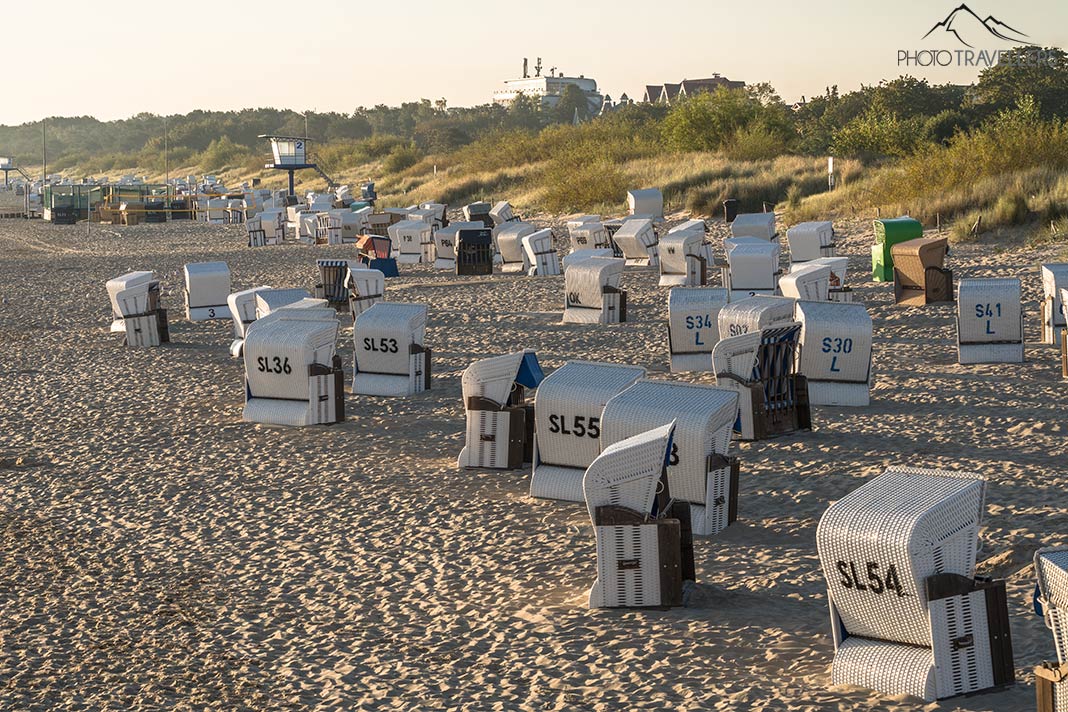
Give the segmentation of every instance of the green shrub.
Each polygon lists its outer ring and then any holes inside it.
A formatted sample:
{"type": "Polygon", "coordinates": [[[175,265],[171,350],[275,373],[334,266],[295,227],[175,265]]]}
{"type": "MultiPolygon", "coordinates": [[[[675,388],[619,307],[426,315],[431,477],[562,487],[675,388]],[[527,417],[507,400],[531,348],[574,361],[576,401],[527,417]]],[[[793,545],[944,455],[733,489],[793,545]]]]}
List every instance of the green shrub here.
{"type": "Polygon", "coordinates": [[[395,146],[389,153],[383,161],[383,169],[389,173],[398,173],[418,163],[420,159],[420,154],[413,146],[395,146]]]}

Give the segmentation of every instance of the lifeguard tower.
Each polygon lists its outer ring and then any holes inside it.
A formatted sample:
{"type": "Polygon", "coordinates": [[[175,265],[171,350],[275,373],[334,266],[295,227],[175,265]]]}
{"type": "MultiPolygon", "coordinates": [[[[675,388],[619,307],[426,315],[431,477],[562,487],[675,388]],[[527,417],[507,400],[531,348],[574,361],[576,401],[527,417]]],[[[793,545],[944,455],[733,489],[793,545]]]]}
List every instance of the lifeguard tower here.
{"type": "Polygon", "coordinates": [[[269,140],[272,146],[273,162],[265,164],[265,169],[288,170],[289,180],[289,195],[295,195],[294,184],[294,174],[296,170],[313,169],[326,180],[330,188],[334,188],[334,181],[321,170],[316,164],[308,162],[307,149],[308,138],[283,136],[262,135],[258,138],[265,138],[269,140]]]}
{"type": "Polygon", "coordinates": [[[14,158],[10,157],[0,156],[0,169],[4,174],[4,186],[7,187],[10,185],[9,178],[9,174],[11,171],[15,171],[23,176],[27,181],[31,180],[27,174],[20,168],[15,165],[14,158]]]}

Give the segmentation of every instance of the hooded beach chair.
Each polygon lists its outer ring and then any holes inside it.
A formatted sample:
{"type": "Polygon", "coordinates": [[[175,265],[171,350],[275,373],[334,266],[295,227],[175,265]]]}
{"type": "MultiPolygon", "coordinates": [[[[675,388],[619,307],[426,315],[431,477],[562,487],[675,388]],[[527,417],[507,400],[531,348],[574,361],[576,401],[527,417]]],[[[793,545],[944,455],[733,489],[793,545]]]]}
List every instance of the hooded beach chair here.
{"type": "Polygon", "coordinates": [[[388,229],[389,236],[393,244],[397,249],[396,259],[399,264],[416,264],[426,261],[433,261],[425,259],[431,255],[433,247],[432,233],[434,228],[431,222],[409,219],[391,225],[388,229]]]}
{"type": "Polygon", "coordinates": [[[810,261],[796,264],[791,266],[791,271],[819,265],[827,266],[830,270],[828,296],[828,300],[838,302],[853,302],[852,290],[846,286],[846,278],[848,266],[848,257],[822,257],[810,261]]]}
{"type": "Polygon", "coordinates": [[[705,223],[701,220],[691,220],[674,228],[661,238],[658,249],[660,278],[658,286],[702,286],[708,283],[708,271],[713,266],[712,245],[707,240],[705,233],[705,223]]]}
{"type": "Polygon", "coordinates": [[[721,307],[718,314],[717,325],[720,338],[727,338],[778,325],[788,324],[794,321],[795,299],[786,297],[757,295],[726,304],[721,307]]]}
{"type": "Polygon", "coordinates": [[[865,306],[859,303],[846,303],[799,301],[794,314],[801,325],[798,370],[807,380],[808,396],[810,405],[845,406],[868,406],[870,398],[873,329],[872,320],[865,306]]]}
{"type": "Polygon", "coordinates": [[[443,269],[454,272],[456,268],[456,252],[457,234],[460,229],[479,229],[483,227],[482,222],[454,222],[435,231],[433,236],[434,252],[433,266],[437,269],[443,269]]]}
{"type": "Polygon", "coordinates": [[[528,272],[529,276],[555,276],[561,274],[561,266],[559,256],[554,247],[552,230],[547,228],[527,235],[521,238],[524,252],[531,266],[528,272]]]}
{"type": "Polygon", "coordinates": [[[349,294],[346,284],[349,268],[357,268],[359,262],[355,260],[331,259],[317,259],[316,264],[319,274],[319,282],[315,285],[314,292],[315,297],[325,299],[330,306],[342,311],[349,309],[349,294]]]}
{"type": "Polygon", "coordinates": [[[466,418],[466,441],[458,459],[458,466],[499,469],[516,469],[533,460],[534,407],[526,405],[527,392],[538,387],[544,377],[534,352],[527,350],[475,361],[462,373],[461,382],[466,418]]]}
{"type": "Polygon", "coordinates": [[[587,221],[569,228],[572,251],[602,248],[612,249],[612,245],[607,231],[601,221],[587,221]]]}
{"type": "Polygon", "coordinates": [[[829,506],[817,527],[817,551],[827,584],[835,651],[831,672],[833,685],[856,685],[888,695],[911,695],[927,702],[1013,683],[1014,669],[1004,582],[974,577],[979,533],[984,506],[985,480],[973,473],[902,467],[892,467],[829,506]]]}
{"type": "Polygon", "coordinates": [[[948,241],[944,238],[917,238],[894,244],[891,249],[893,264],[894,290],[896,303],[904,305],[917,306],[934,303],[952,302],[954,298],[953,290],[952,271],[944,269],[944,262],[948,249],[948,241]]]}
{"type": "Polygon", "coordinates": [[[162,308],[160,298],[160,284],[152,271],[135,271],[109,280],[106,285],[112,309],[113,319],[110,330],[116,333],[124,333],[124,344],[134,347],[157,347],[169,341],[169,333],[166,309],[162,308]]]}
{"type": "Polygon", "coordinates": [[[262,247],[267,245],[266,232],[263,228],[261,217],[257,216],[246,220],[244,224],[246,229],[247,239],[247,245],[250,247],[262,247]]]}
{"type": "Polygon", "coordinates": [[[313,296],[306,290],[297,288],[277,289],[269,288],[257,290],[255,294],[255,311],[257,320],[262,318],[282,307],[309,298],[313,296]]]}
{"type": "Polygon", "coordinates": [[[481,227],[485,227],[491,229],[495,227],[495,223],[490,213],[492,206],[489,202],[475,202],[464,206],[462,210],[465,221],[472,222],[479,222],[481,227]]]}
{"type": "Polygon", "coordinates": [[[613,242],[621,252],[627,266],[648,267],[659,267],[659,241],[651,219],[641,218],[632,218],[624,221],[612,237],[613,242]]]}
{"type": "Polygon", "coordinates": [[[593,257],[610,258],[615,258],[614,251],[610,248],[588,248],[584,249],[571,251],[560,260],[562,266],[565,272],[570,265],[593,257]]]}
{"type": "Polygon", "coordinates": [[[249,325],[244,342],[244,354],[246,397],[243,418],[246,422],[299,426],[340,422],[344,420],[344,383],[340,358],[335,353],[338,330],[338,320],[333,309],[309,305],[309,308],[283,307],[249,325]]]}
{"type": "Polygon", "coordinates": [[[428,216],[435,230],[449,226],[449,221],[447,215],[448,205],[440,203],[428,202],[420,204],[420,211],[428,216]]]}
{"type": "Polygon", "coordinates": [[[831,221],[814,221],[800,223],[788,229],[786,234],[791,264],[803,263],[823,257],[834,257],[836,253],[833,225],[831,221]]]}
{"type": "Polygon", "coordinates": [[[646,375],[642,367],[579,361],[569,361],[544,379],[535,394],[535,441],[530,491],[531,497],[583,502],[582,484],[583,474],[600,452],[601,420],[605,403],[646,375]]]}
{"type": "Polygon", "coordinates": [[[431,389],[431,350],[425,346],[427,307],[423,304],[380,302],[356,317],[353,328],[354,348],[354,375],[352,389],[353,395],[392,396],[408,396],[431,389]]]}
{"type": "Polygon", "coordinates": [[[538,232],[536,227],[527,223],[515,221],[503,225],[494,231],[497,250],[501,258],[501,272],[506,273],[515,273],[526,274],[530,272],[532,263],[523,245],[523,238],[538,232]]]}
{"type": "Polygon", "coordinates": [[[752,237],[767,241],[772,241],[776,239],[777,235],[775,215],[772,211],[764,213],[743,213],[737,215],[731,224],[731,236],[735,238],[742,237],[752,237]]]}
{"type": "Polygon", "coordinates": [[[458,230],[456,246],[456,275],[492,275],[494,260],[494,248],[491,230],[484,228],[467,228],[458,230]]]}
{"type": "Polygon", "coordinates": [[[966,279],[961,281],[958,290],[957,338],[958,342],[958,359],[961,364],[999,363],[1020,363],[1024,361],[1023,327],[1021,301],[1021,281],[1016,278],[993,278],[989,279],[966,279]]]}
{"type": "Polygon", "coordinates": [[[693,534],[714,535],[736,520],[739,469],[737,460],[728,454],[738,407],[738,393],[710,386],[649,380],[641,380],[607,402],[601,420],[601,449],[659,426],[675,423],[674,436],[667,463],[667,478],[672,498],[689,504],[693,534]]]}
{"type": "Polygon", "coordinates": [[[738,392],[739,413],[733,429],[740,440],[759,440],[778,435],[812,428],[805,376],[796,373],[796,355],[801,325],[795,322],[751,331],[740,335],[721,338],[713,350],[712,357],[717,387],[738,392]]]}
{"type": "Polygon", "coordinates": [[[630,215],[656,220],[664,218],[663,195],[659,188],[627,190],[628,207],[628,211],[630,215]]]}
{"type": "Polygon", "coordinates": [[[591,257],[568,264],[565,273],[565,305],[563,316],[563,323],[590,323],[607,324],[626,322],[626,291],[619,288],[625,262],[621,259],[608,257],[591,257]]]}
{"type": "Polygon", "coordinates": [[[380,270],[350,265],[345,280],[345,287],[349,304],[349,309],[354,319],[384,299],[385,277],[380,270]]]}
{"type": "Polygon", "coordinates": [[[894,265],[892,249],[894,245],[910,240],[923,237],[923,228],[920,222],[908,216],[904,216],[897,218],[875,220],[873,224],[874,230],[874,243],[871,248],[872,254],[872,280],[878,282],[888,282],[894,279],[893,269],[894,265]]]}
{"type": "Polygon", "coordinates": [[[1043,264],[1041,269],[1043,288],[1042,315],[1042,343],[1060,346],[1066,322],[1064,316],[1063,303],[1061,299],[1061,290],[1068,287],[1068,263],[1043,264]]]}
{"type": "Polygon", "coordinates": [[[253,288],[239,291],[228,295],[227,300],[228,311],[233,322],[234,339],[229,350],[232,357],[237,358],[242,357],[244,339],[249,325],[257,319],[257,306],[256,295],[261,291],[271,290],[271,286],[260,286],[253,288]]]}
{"type": "Polygon", "coordinates": [[[397,277],[399,273],[396,259],[392,255],[392,240],[388,236],[372,235],[364,235],[356,241],[360,256],[359,260],[370,268],[378,270],[386,277],[397,277]]]}
{"type": "Polygon", "coordinates": [[[831,269],[828,265],[806,263],[795,267],[787,274],[782,276],[779,281],[779,288],[783,296],[808,301],[827,301],[829,296],[831,269]]]}
{"type": "Polygon", "coordinates": [[[1046,625],[1052,631],[1057,658],[1056,662],[1043,662],[1034,669],[1036,689],[1037,712],[1060,712],[1068,707],[1068,547],[1050,547],[1037,550],[1034,556],[1034,565],[1037,582],[1037,592],[1036,609],[1043,615],[1046,625]]]}
{"type": "Polygon", "coordinates": [[[282,209],[268,209],[261,211],[258,215],[260,222],[260,226],[264,233],[264,240],[266,245],[279,245],[284,242],[286,223],[286,212],[282,209]]]}
{"type": "Polygon", "coordinates": [[[757,294],[773,295],[778,292],[781,271],[779,266],[780,248],[778,242],[771,242],[749,236],[745,237],[728,239],[724,241],[727,265],[724,273],[724,285],[731,290],[732,301],[757,294]]]}
{"type": "Polygon", "coordinates": [[[668,424],[610,445],[592,462],[584,474],[583,493],[594,528],[597,557],[597,577],[589,593],[589,607],[662,607],[683,605],[683,581],[695,579],[688,507],[684,502],[672,499],[664,469],[672,446],[673,424],[668,424]]]}
{"type": "Polygon", "coordinates": [[[195,322],[214,319],[224,319],[230,317],[226,302],[231,290],[230,271],[226,262],[206,262],[204,263],[189,263],[184,266],[186,315],[188,319],[195,322]]]}
{"type": "Polygon", "coordinates": [[[511,222],[519,219],[514,213],[510,204],[506,201],[498,201],[492,208],[489,213],[494,225],[498,227],[508,222],[511,222]]]}
{"type": "Polygon", "coordinates": [[[316,244],[325,245],[338,245],[342,244],[342,220],[340,216],[331,212],[323,212],[317,214],[315,240],[316,244]]]}
{"type": "Polygon", "coordinates": [[[706,287],[674,287],[669,291],[668,308],[668,323],[670,370],[674,372],[701,371],[712,371],[711,353],[719,338],[718,321],[720,312],[728,303],[729,292],[725,289],[706,287]]]}

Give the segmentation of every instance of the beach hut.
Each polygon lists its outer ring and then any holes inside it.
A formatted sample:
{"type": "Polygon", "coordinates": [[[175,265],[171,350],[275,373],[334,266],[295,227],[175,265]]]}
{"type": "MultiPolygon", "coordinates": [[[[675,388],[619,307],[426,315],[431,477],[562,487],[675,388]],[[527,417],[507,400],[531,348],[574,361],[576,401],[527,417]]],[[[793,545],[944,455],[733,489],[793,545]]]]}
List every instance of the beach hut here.
{"type": "Polygon", "coordinates": [[[501,257],[501,272],[506,273],[517,273],[526,274],[530,272],[532,263],[523,245],[523,238],[536,232],[538,228],[527,223],[515,221],[501,226],[495,230],[495,240],[498,251],[501,257]]]}
{"type": "Polygon", "coordinates": [[[718,386],[738,393],[739,413],[733,429],[740,440],[760,440],[777,435],[812,429],[806,379],[796,372],[796,355],[801,325],[794,322],[722,338],[713,349],[712,360],[718,386]]]}
{"type": "Polygon", "coordinates": [[[954,298],[953,290],[952,271],[944,269],[944,259],[948,252],[948,241],[944,238],[918,238],[895,244],[892,248],[895,300],[898,304],[914,306],[943,302],[952,302],[954,298]]]}
{"type": "Polygon", "coordinates": [[[788,324],[794,321],[794,315],[796,300],[789,297],[757,295],[723,305],[718,312],[717,328],[720,339],[745,334],[774,326],[788,324]]]}
{"type": "Polygon", "coordinates": [[[724,284],[731,292],[731,301],[759,294],[772,295],[777,294],[781,271],[779,265],[780,247],[777,242],[770,242],[759,238],[743,237],[724,240],[727,263],[723,277],[724,284]]]}
{"type": "Polygon", "coordinates": [[[691,536],[686,526],[688,514],[685,504],[671,499],[665,472],[665,460],[672,441],[673,425],[668,424],[608,446],[590,465],[584,475],[582,487],[595,534],[597,557],[597,577],[589,593],[589,607],[662,607],[683,605],[683,581],[695,579],[691,536]]]}
{"type": "Polygon", "coordinates": [[[187,318],[194,322],[215,319],[224,319],[230,316],[227,303],[231,288],[231,276],[227,262],[215,262],[191,263],[184,265],[185,289],[185,302],[187,318]]]}
{"type": "Polygon", "coordinates": [[[829,266],[820,264],[805,263],[794,267],[789,274],[782,276],[779,281],[779,288],[783,296],[810,301],[827,301],[829,297],[831,270],[829,266]]]}
{"type": "Polygon", "coordinates": [[[257,319],[256,300],[256,295],[261,291],[271,290],[271,286],[261,286],[239,291],[227,296],[227,305],[233,324],[234,337],[229,350],[232,357],[237,358],[242,357],[244,339],[249,325],[257,319]]]}
{"type": "Polygon", "coordinates": [[[767,241],[776,240],[777,234],[775,215],[772,211],[763,213],[739,213],[731,223],[731,236],[735,238],[744,237],[752,237],[767,241]]]}
{"type": "Polygon", "coordinates": [[[991,278],[987,279],[965,279],[960,282],[957,298],[958,303],[957,320],[958,361],[962,364],[1001,363],[1021,363],[1024,359],[1023,330],[1021,300],[1021,281],[1016,278],[991,278]]]}
{"type": "Polygon", "coordinates": [[[640,189],[628,190],[627,195],[629,215],[652,219],[660,219],[664,218],[663,196],[660,188],[650,188],[648,189],[640,189]]]}
{"type": "Polygon", "coordinates": [[[1066,324],[1060,290],[1068,288],[1068,264],[1062,263],[1042,265],[1041,270],[1043,288],[1042,317],[1042,342],[1046,344],[1060,345],[1066,324]]]}
{"type": "Polygon", "coordinates": [[[1034,556],[1034,566],[1037,582],[1038,596],[1036,606],[1052,633],[1057,657],[1057,662],[1044,662],[1034,668],[1036,689],[1037,712],[1058,712],[1068,706],[1068,547],[1049,547],[1038,550],[1034,556]]]}
{"type": "Polygon", "coordinates": [[[527,350],[475,361],[462,373],[461,382],[466,419],[466,442],[458,458],[458,466],[498,469],[517,469],[525,462],[532,462],[534,417],[534,407],[526,405],[527,392],[537,388],[544,377],[534,352],[527,350]]]}
{"type": "Polygon", "coordinates": [[[620,251],[625,261],[626,266],[645,267],[659,267],[659,241],[651,219],[641,218],[632,218],[624,221],[612,237],[613,242],[620,251]]]}
{"type": "Polygon", "coordinates": [[[561,274],[561,266],[559,256],[554,247],[552,230],[547,228],[532,233],[521,238],[524,252],[531,266],[528,272],[529,276],[555,276],[561,274]]]}
{"type": "Polygon", "coordinates": [[[531,497],[584,502],[582,486],[584,472],[600,453],[601,419],[605,404],[645,375],[645,369],[640,367],[580,361],[569,361],[542,381],[535,396],[535,445],[530,490],[531,497]]]}
{"type": "Polygon", "coordinates": [[[391,225],[388,229],[389,237],[393,245],[397,250],[396,259],[399,264],[416,264],[433,260],[428,258],[432,255],[433,245],[433,227],[431,223],[421,220],[408,219],[391,225]]]}
{"type": "Polygon", "coordinates": [[[796,318],[801,324],[798,370],[807,380],[808,396],[810,405],[845,406],[868,406],[870,398],[873,329],[872,320],[865,306],[859,303],[846,303],[799,301],[796,305],[796,318]]]}
{"type": "Polygon", "coordinates": [[[620,288],[620,281],[624,267],[623,259],[608,257],[591,257],[568,264],[565,273],[565,306],[562,319],[566,323],[590,323],[607,324],[626,322],[626,291],[620,288]]]}
{"type": "Polygon", "coordinates": [[[494,260],[494,250],[491,230],[484,228],[468,228],[457,231],[456,254],[456,275],[492,275],[494,260]]]}
{"type": "Polygon", "coordinates": [[[392,396],[408,396],[431,389],[431,350],[425,346],[427,307],[423,304],[381,302],[374,305],[355,318],[353,331],[354,345],[354,375],[352,389],[353,395],[392,396]]]}
{"type": "Polygon", "coordinates": [[[692,531],[696,535],[715,535],[736,520],[739,466],[737,458],[730,456],[729,449],[738,410],[738,398],[735,392],[704,385],[648,380],[640,380],[605,404],[601,422],[601,449],[662,425],[676,424],[667,462],[666,476],[671,498],[689,504],[692,531]]]}
{"type": "Polygon", "coordinates": [[[887,695],[909,695],[929,702],[1011,683],[1015,678],[1004,581],[974,577],[978,537],[984,507],[985,481],[978,474],[894,466],[829,506],[817,527],[817,550],[827,585],[835,652],[831,670],[832,684],[865,687],[887,695]]]}
{"type": "Polygon", "coordinates": [[[112,308],[113,320],[110,331],[124,334],[124,344],[134,347],[157,347],[169,341],[169,334],[166,309],[162,308],[160,300],[160,284],[152,271],[135,271],[114,278],[105,283],[112,308]]]}
{"type": "Polygon", "coordinates": [[[874,230],[874,243],[872,247],[872,280],[878,282],[886,282],[894,280],[892,248],[895,244],[923,237],[923,228],[920,222],[908,216],[903,216],[898,218],[886,219],[876,219],[873,224],[874,230]]]}
{"type": "Polygon", "coordinates": [[[706,239],[704,222],[700,220],[691,220],[672,229],[659,241],[659,265],[660,275],[659,286],[704,286],[708,280],[708,270],[713,263],[712,246],[706,239]]]}
{"type": "Polygon", "coordinates": [[[344,421],[344,387],[341,363],[335,352],[339,324],[333,309],[313,308],[281,308],[266,317],[262,317],[248,326],[243,347],[244,354],[246,397],[242,420],[250,422],[297,426],[334,423],[344,421]]]}
{"type": "Polygon", "coordinates": [[[668,325],[670,370],[674,372],[711,371],[712,367],[711,353],[719,338],[718,318],[721,311],[728,303],[730,293],[726,289],[706,287],[674,287],[669,291],[668,308],[668,325]]]}
{"type": "Polygon", "coordinates": [[[435,231],[433,235],[434,253],[433,264],[435,268],[454,271],[456,267],[456,252],[457,232],[462,229],[480,229],[484,227],[481,222],[472,221],[468,222],[452,222],[447,226],[435,231]]]}
{"type": "Polygon", "coordinates": [[[790,256],[791,264],[803,263],[823,257],[834,257],[836,252],[835,238],[832,221],[812,221],[800,223],[788,229],[786,235],[790,256]]]}

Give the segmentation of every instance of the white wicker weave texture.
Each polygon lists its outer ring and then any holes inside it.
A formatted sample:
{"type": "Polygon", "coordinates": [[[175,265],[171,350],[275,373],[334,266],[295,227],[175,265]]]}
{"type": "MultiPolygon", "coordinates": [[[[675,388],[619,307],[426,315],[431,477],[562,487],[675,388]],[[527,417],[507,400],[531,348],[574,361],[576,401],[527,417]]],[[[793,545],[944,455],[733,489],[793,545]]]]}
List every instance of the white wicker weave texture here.
{"type": "Polygon", "coordinates": [[[795,300],[791,298],[762,295],[757,295],[729,303],[720,310],[718,317],[718,327],[720,338],[732,337],[783,324],[791,323],[794,319],[795,300]]]}
{"type": "Polygon", "coordinates": [[[708,371],[712,369],[711,352],[720,335],[718,324],[719,313],[728,303],[728,290],[720,288],[700,287],[674,287],[669,291],[668,306],[668,317],[670,364],[672,372],[697,371],[708,371]]]}
{"type": "Polygon", "coordinates": [[[1068,547],[1042,548],[1034,556],[1037,582],[1045,620],[1053,635],[1058,662],[1062,664],[1068,662],[1068,547]]]}
{"type": "Polygon", "coordinates": [[[502,258],[502,272],[509,273],[526,273],[530,270],[531,262],[523,247],[523,238],[536,232],[535,226],[522,222],[513,222],[501,226],[494,231],[497,248],[502,258]]]}
{"type": "Polygon", "coordinates": [[[427,315],[427,307],[423,304],[380,302],[358,316],[354,322],[353,332],[354,346],[354,377],[353,394],[392,396],[409,395],[424,390],[419,377],[425,365],[422,353],[413,353],[412,346],[424,346],[427,315]]]}
{"type": "Polygon", "coordinates": [[[228,317],[227,301],[231,288],[230,270],[226,262],[187,263],[183,269],[185,280],[187,316],[191,321],[198,321],[228,317]]]}
{"type": "Polygon", "coordinates": [[[959,362],[963,364],[1009,362],[1023,362],[1021,291],[1020,279],[1013,278],[996,278],[992,279],[966,279],[961,281],[958,290],[958,312],[957,325],[959,362]]]}
{"type": "Polygon", "coordinates": [[[872,320],[865,306],[859,303],[807,302],[797,302],[796,315],[802,326],[797,370],[808,378],[809,402],[815,405],[865,406],[869,404],[873,335],[872,320]]]}
{"type": "Polygon", "coordinates": [[[522,237],[523,248],[531,265],[529,273],[532,276],[554,276],[561,274],[561,267],[559,257],[553,245],[553,238],[551,229],[544,229],[522,237]]]}
{"type": "Polygon", "coordinates": [[[1044,295],[1042,312],[1043,316],[1043,343],[1058,345],[1066,322],[1063,311],[1063,302],[1061,296],[1061,290],[1068,286],[1068,263],[1044,264],[1041,269],[1044,295]]]}
{"type": "Polygon", "coordinates": [[[800,223],[788,229],[786,235],[792,264],[807,262],[821,257],[832,256],[834,250],[833,243],[834,239],[833,224],[829,221],[813,221],[800,223]]]}
{"type": "Polygon", "coordinates": [[[592,257],[570,263],[565,272],[565,305],[563,321],[574,323],[614,323],[619,320],[618,295],[605,293],[606,288],[618,289],[624,267],[624,260],[608,257],[592,257]],[[616,307],[613,311],[610,307],[614,298],[616,307]]]}
{"type": "Polygon", "coordinates": [[[731,233],[733,237],[756,237],[768,241],[773,240],[777,234],[774,213],[745,213],[737,215],[731,225],[731,233]]]}
{"type": "Polygon", "coordinates": [[[779,285],[782,294],[786,297],[810,301],[827,301],[829,292],[831,273],[830,267],[826,265],[817,264],[813,265],[804,265],[793,270],[788,274],[780,278],[779,285]]]}

